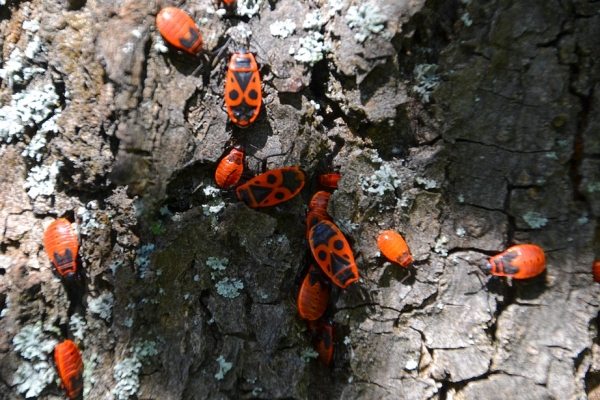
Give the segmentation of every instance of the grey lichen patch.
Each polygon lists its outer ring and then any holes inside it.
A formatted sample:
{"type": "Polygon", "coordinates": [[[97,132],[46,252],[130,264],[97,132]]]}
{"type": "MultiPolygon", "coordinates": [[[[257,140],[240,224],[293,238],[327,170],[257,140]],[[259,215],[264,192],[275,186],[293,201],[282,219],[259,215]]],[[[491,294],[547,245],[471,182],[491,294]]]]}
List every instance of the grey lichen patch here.
{"type": "Polygon", "coordinates": [[[59,161],[54,161],[51,165],[36,166],[32,167],[23,186],[24,189],[28,189],[27,193],[32,199],[36,199],[39,196],[49,196],[54,193],[56,182],[56,178],[59,172],[60,168],[63,164],[59,161]]]}
{"type": "Polygon", "coordinates": [[[101,318],[107,321],[111,318],[114,301],[114,297],[112,293],[108,292],[105,292],[96,298],[92,299],[88,301],[88,307],[91,312],[98,315],[101,318]]]}
{"type": "Polygon", "coordinates": [[[16,385],[19,392],[24,393],[27,398],[38,396],[45,388],[49,384],[55,379],[54,367],[47,360],[59,342],[42,331],[42,323],[38,322],[34,325],[26,325],[21,330],[13,339],[13,343],[17,352],[23,357],[31,361],[21,363],[18,368],[13,377],[13,385],[16,385]]]}
{"type": "Polygon", "coordinates": [[[232,369],[233,365],[233,363],[229,362],[227,362],[223,356],[224,355],[220,355],[216,360],[219,364],[219,370],[217,374],[215,374],[215,378],[218,380],[223,380],[225,375],[232,369]]]}
{"type": "Polygon", "coordinates": [[[119,361],[114,368],[114,377],[116,384],[111,392],[118,400],[126,400],[137,393],[140,384],[139,379],[139,374],[143,364],[149,364],[150,358],[158,354],[157,345],[156,341],[143,340],[136,343],[130,350],[132,356],[119,361]]]}
{"type": "Polygon", "coordinates": [[[215,286],[218,294],[224,297],[229,298],[237,298],[240,294],[239,290],[243,289],[244,285],[242,281],[238,279],[223,278],[221,281],[217,282],[215,286]]]}
{"type": "Polygon", "coordinates": [[[140,278],[144,278],[146,274],[146,270],[150,263],[150,257],[155,248],[154,244],[149,244],[141,247],[137,252],[137,256],[135,262],[139,269],[140,278]]]}
{"type": "Polygon", "coordinates": [[[28,126],[33,128],[36,124],[40,124],[49,117],[50,117],[57,105],[59,98],[52,84],[49,84],[40,89],[33,88],[13,95],[10,105],[0,108],[0,139],[8,143],[21,137],[28,126]]]}
{"type": "Polygon", "coordinates": [[[523,220],[533,229],[539,229],[547,225],[548,219],[542,216],[542,214],[538,212],[530,211],[523,215],[523,220]]]}
{"type": "Polygon", "coordinates": [[[440,78],[437,74],[438,66],[434,64],[420,64],[415,66],[413,74],[416,83],[413,87],[413,91],[421,98],[421,103],[429,103],[431,93],[440,83],[440,78]]]}
{"type": "Polygon", "coordinates": [[[358,31],[354,36],[357,42],[362,43],[373,34],[383,34],[386,39],[391,38],[383,33],[388,18],[383,14],[378,6],[372,3],[367,4],[363,4],[358,7],[353,5],[349,8],[346,16],[346,20],[349,27],[358,31]]]}
{"type": "Polygon", "coordinates": [[[301,351],[300,355],[300,359],[305,363],[308,363],[312,360],[310,359],[314,359],[318,358],[318,353],[311,347],[306,347],[301,351]]]}

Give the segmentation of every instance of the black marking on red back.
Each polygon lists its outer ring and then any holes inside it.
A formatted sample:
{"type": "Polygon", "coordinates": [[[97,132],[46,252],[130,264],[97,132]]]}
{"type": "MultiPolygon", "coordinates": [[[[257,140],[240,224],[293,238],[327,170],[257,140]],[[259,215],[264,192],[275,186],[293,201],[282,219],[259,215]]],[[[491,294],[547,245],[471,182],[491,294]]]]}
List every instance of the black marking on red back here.
{"type": "Polygon", "coordinates": [[[190,38],[188,39],[181,37],[179,38],[180,44],[184,47],[188,49],[191,49],[198,40],[199,38],[198,32],[193,28],[191,26],[189,29],[190,38]]]}
{"type": "Polygon", "coordinates": [[[72,263],[74,261],[72,252],[70,248],[67,248],[65,251],[64,256],[62,256],[58,253],[54,251],[54,257],[57,267],[61,267],[68,264],[72,263]]]}
{"type": "MultiPolygon", "coordinates": [[[[233,74],[235,78],[239,85],[242,92],[245,92],[247,87],[251,80],[254,74],[255,73],[251,71],[237,72],[234,71],[233,74]]],[[[256,92],[253,93],[255,93],[255,97],[251,97],[251,98],[256,99],[256,92]]]]}
{"type": "Polygon", "coordinates": [[[288,189],[292,193],[299,189],[304,183],[304,179],[297,179],[301,178],[302,172],[296,169],[286,170],[281,171],[283,178],[282,184],[279,186],[288,189]]]}
{"type": "Polygon", "coordinates": [[[503,273],[509,275],[514,275],[519,272],[519,268],[510,263],[519,255],[515,252],[512,251],[500,257],[499,262],[495,262],[495,265],[498,272],[503,273]]]}
{"type": "MultiPolygon", "coordinates": [[[[319,250],[317,257],[321,261],[326,261],[329,254],[330,262],[330,273],[343,283],[345,284],[349,279],[355,278],[352,270],[348,268],[351,264],[348,260],[348,256],[346,253],[342,256],[330,250],[328,254],[325,250],[319,250]]],[[[334,230],[327,224],[320,222],[313,229],[313,241],[316,247],[322,244],[324,244],[329,247],[331,239],[341,233],[334,230]]],[[[339,239],[334,241],[333,246],[335,250],[342,250],[345,246],[343,242],[339,239]]]]}
{"type": "Polygon", "coordinates": [[[313,285],[319,284],[322,290],[326,290],[330,287],[330,283],[329,279],[322,271],[319,267],[313,264],[310,268],[309,275],[309,282],[310,286],[315,286],[313,285]]]}
{"type": "MultiPolygon", "coordinates": [[[[256,107],[249,105],[244,98],[239,105],[231,107],[233,114],[238,121],[249,121],[256,111],[256,107]]],[[[232,100],[237,100],[237,95],[235,97],[231,95],[238,92],[233,90],[228,94],[232,100]]]]}
{"type": "MultiPolygon", "coordinates": [[[[248,188],[255,200],[259,204],[264,200],[272,193],[273,189],[273,188],[266,187],[258,185],[253,185],[249,184],[248,188]]],[[[251,197],[247,197],[245,196],[250,196],[249,193],[245,195],[243,193],[244,200],[247,204],[249,202],[244,199],[249,198],[251,197]]],[[[250,202],[252,201],[251,199],[250,202]]]]}

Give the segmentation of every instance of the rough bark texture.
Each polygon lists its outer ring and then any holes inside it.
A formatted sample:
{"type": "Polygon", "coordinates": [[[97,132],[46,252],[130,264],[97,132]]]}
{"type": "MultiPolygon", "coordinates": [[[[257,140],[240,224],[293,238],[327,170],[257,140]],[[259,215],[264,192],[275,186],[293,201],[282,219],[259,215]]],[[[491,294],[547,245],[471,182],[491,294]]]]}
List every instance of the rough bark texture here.
{"type": "Polygon", "coordinates": [[[283,0],[259,3],[255,13],[241,16],[243,1],[221,17],[211,0],[190,1],[181,6],[197,23],[210,52],[234,37],[233,49],[248,42],[262,69],[264,106],[257,121],[244,131],[230,124],[222,103],[227,58],[194,57],[163,50],[153,19],[163,3],[132,1],[55,0],[9,1],[0,7],[0,44],[3,50],[0,101],[0,398],[14,399],[38,392],[42,399],[59,398],[60,388],[51,377],[36,391],[28,392],[41,378],[23,368],[52,373],[41,344],[72,337],[80,345],[86,367],[84,398],[195,399],[232,398],[397,399],[600,399],[599,286],[591,280],[591,264],[600,254],[600,2],[579,0],[397,1],[348,2],[283,0]],[[307,201],[317,188],[315,176],[338,168],[343,176],[329,203],[329,213],[348,238],[357,257],[361,279],[345,291],[334,289],[328,315],[334,322],[336,351],[333,366],[325,368],[310,356],[310,336],[294,305],[300,272],[308,259],[304,221],[307,201]],[[229,193],[214,191],[214,167],[233,137],[247,147],[247,170],[256,174],[265,158],[268,168],[299,165],[310,179],[302,195],[275,208],[251,210],[229,193]],[[78,224],[81,242],[79,264],[85,273],[86,293],[81,296],[58,279],[42,246],[44,228],[55,218],[65,216],[78,224]],[[516,243],[535,243],[545,250],[549,266],[543,276],[522,282],[484,276],[478,272],[485,259],[516,243]],[[404,234],[415,261],[411,273],[381,258],[374,238],[388,227],[404,234]],[[329,47],[313,66],[295,58],[304,39],[320,31],[329,47]],[[287,38],[272,36],[270,27],[289,18],[297,27],[287,38]],[[41,322],[41,327],[24,347],[18,337],[41,322]],[[308,13],[320,11],[320,23],[302,28],[308,13]],[[365,25],[348,23],[357,14],[365,25]],[[191,74],[203,62],[199,76],[191,74]]]}

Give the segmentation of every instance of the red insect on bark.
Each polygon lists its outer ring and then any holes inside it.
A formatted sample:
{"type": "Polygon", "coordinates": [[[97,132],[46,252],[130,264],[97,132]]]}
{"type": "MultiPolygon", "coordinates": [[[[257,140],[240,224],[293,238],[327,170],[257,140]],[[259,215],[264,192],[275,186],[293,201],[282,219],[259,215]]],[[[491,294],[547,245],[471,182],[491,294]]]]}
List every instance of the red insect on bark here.
{"type": "Polygon", "coordinates": [[[310,230],[314,226],[319,222],[324,220],[331,221],[332,219],[329,215],[327,211],[328,204],[331,194],[327,192],[323,191],[319,191],[313,195],[309,204],[309,207],[307,215],[306,224],[307,231],[306,232],[306,237],[308,240],[310,230]]]}
{"type": "Polygon", "coordinates": [[[54,350],[54,359],[62,382],[61,385],[66,391],[69,398],[74,399],[79,397],[82,391],[83,385],[83,370],[84,368],[81,354],[76,344],[70,340],[66,340],[56,346],[54,350]]]}
{"type": "Polygon", "coordinates": [[[77,266],[76,261],[79,245],[76,235],[70,223],[67,219],[62,218],[54,221],[49,225],[44,234],[44,247],[50,259],[62,277],[71,279],[74,278],[77,272],[77,266]]]}
{"type": "Polygon", "coordinates": [[[595,282],[600,283],[600,260],[595,260],[593,264],[592,270],[593,276],[595,282]]]}
{"type": "Polygon", "coordinates": [[[339,180],[341,179],[341,175],[338,173],[332,173],[328,174],[323,174],[318,177],[318,183],[322,186],[337,189],[339,180]]]}
{"type": "Polygon", "coordinates": [[[192,18],[181,9],[174,7],[166,7],[160,11],[156,17],[156,25],[163,38],[170,44],[176,48],[190,54],[195,55],[201,51],[203,46],[203,39],[192,18]]]}
{"type": "Polygon", "coordinates": [[[309,270],[301,285],[298,295],[297,306],[299,314],[303,319],[312,320],[316,320],[322,316],[326,309],[329,301],[331,287],[329,279],[323,273],[319,267],[313,264],[309,268],[309,270]]]}
{"type": "Polygon", "coordinates": [[[509,248],[505,251],[491,258],[488,263],[483,267],[484,271],[493,275],[511,277],[515,279],[526,279],[534,277],[542,273],[546,268],[546,260],[544,252],[540,247],[530,244],[520,244],[509,248]]]}
{"type": "Polygon", "coordinates": [[[227,112],[231,120],[237,125],[243,128],[255,121],[259,114],[262,102],[262,96],[261,79],[258,70],[258,65],[253,55],[244,49],[241,49],[232,55],[228,67],[225,85],[225,101],[227,112]]]}
{"type": "Polygon", "coordinates": [[[333,342],[334,338],[334,331],[332,322],[320,319],[315,321],[309,321],[308,326],[310,331],[311,331],[313,347],[318,354],[318,359],[324,366],[328,366],[333,359],[335,347],[333,342]]]}
{"type": "Polygon", "coordinates": [[[236,144],[224,158],[219,162],[215,175],[216,184],[224,188],[230,188],[238,183],[243,172],[244,147],[240,144],[236,144]]]}
{"type": "Polygon", "coordinates": [[[239,200],[244,202],[250,207],[255,208],[272,206],[291,199],[300,193],[305,184],[305,174],[297,167],[283,167],[285,168],[274,169],[259,175],[244,184],[237,187],[236,192],[239,200]]]}
{"type": "Polygon", "coordinates": [[[392,230],[383,231],[378,237],[377,242],[378,246],[382,254],[390,260],[397,263],[403,267],[407,267],[413,260],[408,247],[404,239],[396,232],[392,230]]]}
{"type": "Polygon", "coordinates": [[[313,256],[325,274],[338,286],[345,289],[352,283],[359,279],[359,274],[351,248],[344,236],[337,226],[329,221],[320,221],[309,231],[309,243],[313,256]]]}

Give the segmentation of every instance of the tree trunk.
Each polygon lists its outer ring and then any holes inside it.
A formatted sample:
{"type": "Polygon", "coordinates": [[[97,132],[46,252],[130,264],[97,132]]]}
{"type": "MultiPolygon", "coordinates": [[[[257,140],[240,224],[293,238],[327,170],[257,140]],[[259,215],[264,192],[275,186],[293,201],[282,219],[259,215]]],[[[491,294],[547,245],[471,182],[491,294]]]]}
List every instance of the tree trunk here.
{"type": "Polygon", "coordinates": [[[85,367],[83,395],[84,399],[199,399],[236,398],[361,399],[600,399],[600,355],[598,321],[600,286],[592,280],[591,266],[600,253],[600,3],[581,0],[411,1],[357,1],[239,0],[231,6],[200,0],[181,4],[202,32],[205,49],[196,58],[166,45],[155,25],[155,15],[166,4],[134,1],[8,0],[0,8],[0,41],[3,50],[0,93],[0,248],[0,397],[61,398],[52,355],[53,345],[69,337],[80,346],[85,367]],[[333,322],[335,355],[329,367],[319,364],[313,345],[316,338],[296,312],[296,295],[311,256],[306,235],[306,205],[319,187],[318,175],[339,170],[342,177],[326,210],[351,244],[361,279],[343,290],[334,286],[324,318],[333,322]],[[307,175],[302,194],[278,206],[252,209],[239,201],[233,190],[218,190],[214,181],[215,166],[233,140],[246,146],[244,181],[266,169],[298,165],[307,175]],[[262,79],[263,104],[257,121],[244,130],[231,123],[223,104],[228,55],[243,46],[256,55],[262,79]],[[43,248],[44,229],[59,216],[77,223],[80,240],[78,263],[85,289],[59,276],[43,248]],[[547,268],[539,277],[523,280],[484,275],[481,270],[488,258],[520,242],[538,245],[546,252],[547,268]],[[397,230],[407,240],[414,262],[406,269],[380,255],[375,238],[385,229],[397,230]],[[228,38],[233,38],[222,58],[217,54],[228,38]]]}

